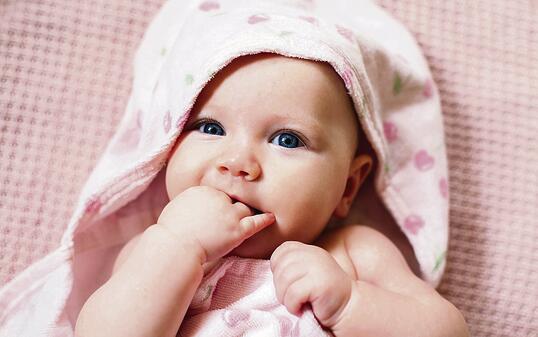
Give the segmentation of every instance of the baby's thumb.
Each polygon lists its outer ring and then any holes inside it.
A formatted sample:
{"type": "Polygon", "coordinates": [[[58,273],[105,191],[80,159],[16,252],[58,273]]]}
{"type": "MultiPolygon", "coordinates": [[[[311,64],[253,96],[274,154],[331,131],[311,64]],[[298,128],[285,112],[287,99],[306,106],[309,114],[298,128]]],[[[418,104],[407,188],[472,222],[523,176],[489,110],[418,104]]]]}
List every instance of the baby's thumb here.
{"type": "Polygon", "coordinates": [[[270,213],[264,213],[258,214],[252,216],[248,216],[240,220],[240,225],[243,230],[245,239],[251,236],[260,231],[264,228],[270,225],[275,222],[275,218],[274,214],[270,213]]]}

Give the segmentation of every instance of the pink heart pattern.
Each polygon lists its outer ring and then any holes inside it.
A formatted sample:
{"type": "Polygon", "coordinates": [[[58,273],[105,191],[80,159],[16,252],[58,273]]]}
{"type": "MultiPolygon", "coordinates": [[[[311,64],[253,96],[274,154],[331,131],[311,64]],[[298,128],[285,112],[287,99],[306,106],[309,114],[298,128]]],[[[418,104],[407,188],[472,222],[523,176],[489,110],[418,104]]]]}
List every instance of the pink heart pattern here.
{"type": "Polygon", "coordinates": [[[102,204],[98,197],[94,197],[88,201],[86,205],[86,212],[89,213],[93,214],[98,212],[102,205],[102,204]]]}
{"type": "Polygon", "coordinates": [[[407,217],[404,222],[404,228],[406,229],[414,235],[416,235],[419,231],[424,225],[424,221],[423,220],[420,216],[414,214],[407,217]]]}
{"type": "Polygon", "coordinates": [[[121,152],[130,151],[135,148],[136,148],[140,140],[141,136],[140,129],[138,128],[132,128],[127,130],[123,133],[118,141],[118,146],[117,147],[118,153],[121,152]]]}
{"type": "Polygon", "coordinates": [[[164,116],[163,124],[164,132],[167,133],[168,133],[171,127],[171,117],[169,109],[164,116]]]}
{"type": "Polygon", "coordinates": [[[414,162],[417,169],[421,171],[426,171],[430,169],[434,166],[434,158],[431,156],[429,154],[426,150],[420,150],[415,154],[414,158],[414,162]]]}
{"type": "Polygon", "coordinates": [[[391,122],[384,122],[383,125],[384,132],[385,136],[386,137],[388,142],[391,143],[395,141],[398,137],[398,130],[395,124],[391,122]]]}
{"type": "Polygon", "coordinates": [[[267,15],[263,14],[256,14],[254,15],[253,15],[248,18],[248,23],[251,24],[256,24],[262,22],[267,21],[271,18],[267,15]]]}
{"type": "Polygon", "coordinates": [[[199,5],[199,9],[206,12],[220,9],[220,5],[218,2],[214,1],[205,1],[199,5]]]}
{"type": "Polygon", "coordinates": [[[143,116],[143,111],[139,109],[136,112],[136,118],[130,121],[132,125],[131,125],[122,133],[114,146],[111,151],[115,153],[123,153],[131,151],[137,147],[141,137],[142,122],[143,116]]]}
{"type": "Polygon", "coordinates": [[[339,34],[348,40],[352,43],[355,43],[355,37],[353,32],[349,29],[339,25],[336,25],[337,31],[339,34]]]}
{"type": "Polygon", "coordinates": [[[445,178],[441,178],[439,182],[439,186],[441,195],[444,199],[448,199],[449,190],[448,185],[447,179],[445,178]]]}
{"type": "Polygon", "coordinates": [[[299,18],[310,23],[314,25],[317,25],[318,23],[318,19],[314,17],[310,16],[299,16],[299,18]]]}
{"type": "Polygon", "coordinates": [[[431,98],[433,95],[433,82],[431,79],[427,79],[424,84],[423,89],[423,96],[427,98],[431,98]]]}
{"type": "Polygon", "coordinates": [[[299,329],[299,324],[294,324],[292,320],[285,316],[279,316],[278,319],[280,327],[280,336],[299,337],[301,334],[300,327],[299,329]]]}
{"type": "Polygon", "coordinates": [[[249,319],[250,315],[251,314],[247,311],[238,309],[229,309],[224,311],[223,315],[223,319],[224,321],[228,326],[233,328],[243,321],[247,321],[249,319]]]}
{"type": "Polygon", "coordinates": [[[139,129],[143,128],[142,127],[143,113],[144,112],[140,109],[137,110],[136,127],[139,129]]]}

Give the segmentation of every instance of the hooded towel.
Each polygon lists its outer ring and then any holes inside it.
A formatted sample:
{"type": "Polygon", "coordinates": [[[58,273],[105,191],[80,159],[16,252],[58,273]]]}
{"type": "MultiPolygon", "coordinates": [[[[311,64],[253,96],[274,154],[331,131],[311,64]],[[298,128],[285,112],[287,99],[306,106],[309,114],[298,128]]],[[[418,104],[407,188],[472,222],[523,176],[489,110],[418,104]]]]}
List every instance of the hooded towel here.
{"type": "Polygon", "coordinates": [[[0,290],[0,336],[72,336],[77,316],[84,302],[110,275],[113,260],[125,242],[154,222],[167,201],[162,170],[200,92],[218,71],[240,56],[266,52],[292,57],[327,62],[341,77],[353,102],[359,121],[376,156],[375,191],[411,244],[419,263],[422,278],[433,286],[437,285],[444,270],[448,229],[448,196],[447,163],[439,96],[427,65],[415,41],[404,27],[370,1],[362,0],[189,0],[169,0],[163,6],[149,27],[135,55],[133,88],[122,121],[85,185],[58,248],[26,269],[0,290]]]}

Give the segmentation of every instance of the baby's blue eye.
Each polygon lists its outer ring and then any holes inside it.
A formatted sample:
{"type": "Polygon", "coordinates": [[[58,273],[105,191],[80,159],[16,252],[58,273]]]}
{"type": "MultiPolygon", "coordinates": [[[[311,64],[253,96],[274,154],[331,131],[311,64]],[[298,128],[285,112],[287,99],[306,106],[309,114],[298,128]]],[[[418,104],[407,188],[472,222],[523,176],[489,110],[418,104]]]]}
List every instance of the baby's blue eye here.
{"type": "Polygon", "coordinates": [[[211,122],[203,122],[198,125],[198,130],[203,133],[207,133],[208,134],[221,136],[225,134],[223,129],[219,124],[211,122]]]}
{"type": "Polygon", "coordinates": [[[290,133],[284,132],[283,132],[274,137],[271,143],[277,145],[282,146],[288,148],[294,148],[302,146],[304,146],[304,143],[296,136],[290,133]]]}

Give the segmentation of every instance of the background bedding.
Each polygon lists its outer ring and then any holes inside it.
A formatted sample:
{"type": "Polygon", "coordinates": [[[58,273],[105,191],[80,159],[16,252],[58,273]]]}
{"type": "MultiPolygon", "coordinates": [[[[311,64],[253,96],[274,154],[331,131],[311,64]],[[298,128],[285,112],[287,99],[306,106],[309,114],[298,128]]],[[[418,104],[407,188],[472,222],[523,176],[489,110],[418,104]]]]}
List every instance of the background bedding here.
{"type": "MultiPolygon", "coordinates": [[[[538,182],[538,32],[538,7],[529,1],[476,0],[472,2],[404,1],[383,0],[378,2],[407,26],[419,42],[429,63],[442,99],[450,173],[451,211],[450,246],[446,273],[439,290],[462,310],[469,324],[473,336],[538,336],[538,182]]],[[[43,1],[0,1],[0,287],[31,263],[57,247],[81,188],[121,118],[130,90],[132,57],[145,29],[163,1],[153,0],[134,2],[120,0],[75,2],[55,0],[43,1]]]]}

